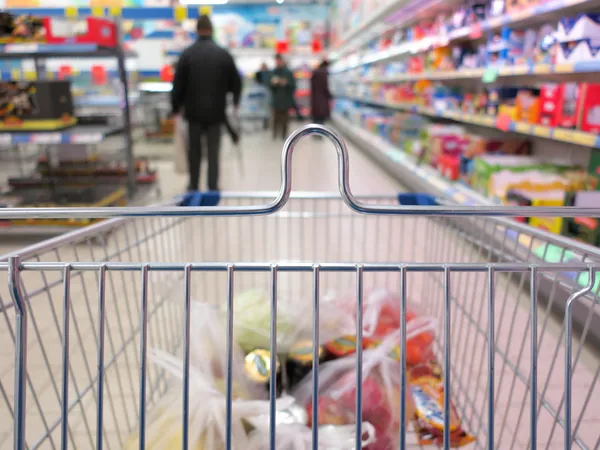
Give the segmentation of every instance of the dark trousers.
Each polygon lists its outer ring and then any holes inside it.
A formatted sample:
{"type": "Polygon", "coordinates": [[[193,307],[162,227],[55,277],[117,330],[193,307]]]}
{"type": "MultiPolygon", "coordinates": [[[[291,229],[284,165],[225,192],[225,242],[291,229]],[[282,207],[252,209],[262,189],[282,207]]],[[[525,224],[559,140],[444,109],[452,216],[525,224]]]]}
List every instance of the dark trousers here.
{"type": "Polygon", "coordinates": [[[195,191],[199,190],[199,186],[201,165],[201,160],[204,152],[206,151],[208,163],[208,188],[211,192],[219,190],[218,182],[219,174],[219,161],[221,130],[221,124],[210,125],[208,126],[202,124],[189,122],[188,127],[188,145],[189,191],[195,191]]]}
{"type": "Polygon", "coordinates": [[[284,139],[286,139],[288,134],[288,128],[289,116],[287,110],[283,111],[273,110],[273,137],[274,139],[280,136],[284,139]]]}

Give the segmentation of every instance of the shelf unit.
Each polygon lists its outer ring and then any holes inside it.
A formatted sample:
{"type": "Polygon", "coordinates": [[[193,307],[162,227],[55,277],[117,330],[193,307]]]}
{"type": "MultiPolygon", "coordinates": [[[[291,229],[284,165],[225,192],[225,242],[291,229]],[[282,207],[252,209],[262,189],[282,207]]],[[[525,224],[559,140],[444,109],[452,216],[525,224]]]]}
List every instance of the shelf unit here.
{"type": "Polygon", "coordinates": [[[458,111],[443,111],[428,107],[407,103],[391,103],[364,98],[342,95],[337,97],[344,97],[351,100],[374,106],[396,110],[421,114],[432,117],[451,120],[457,122],[489,128],[494,128],[501,131],[510,132],[562,142],[569,143],[574,143],[583,146],[593,148],[600,148],[600,135],[591,133],[557,127],[550,127],[511,120],[507,122],[499,120],[498,116],[490,116],[479,114],[469,114],[458,111]]]}
{"type": "MultiPolygon", "coordinates": [[[[125,61],[128,55],[121,45],[113,48],[101,47],[94,44],[72,44],[64,45],[31,43],[33,44],[8,44],[0,47],[0,60],[13,60],[34,59],[37,79],[46,79],[46,72],[43,66],[43,61],[50,58],[78,58],[82,57],[97,58],[113,58],[117,59],[119,79],[123,88],[123,127],[78,126],[61,131],[49,132],[6,132],[0,133],[0,142],[9,144],[16,143],[30,143],[44,145],[67,143],[74,143],[83,144],[100,142],[107,137],[119,133],[123,133],[125,138],[125,153],[128,173],[127,180],[127,186],[129,197],[134,195],[136,187],[136,172],[133,151],[133,144],[130,99],[125,61]]],[[[38,10],[35,14],[41,14],[38,10]]]]}
{"type": "MultiPolygon", "coordinates": [[[[416,159],[382,138],[363,129],[343,116],[333,113],[332,122],[342,133],[385,171],[402,184],[414,192],[423,192],[452,203],[473,206],[494,206],[495,203],[479,194],[460,182],[452,182],[445,179],[434,169],[428,166],[420,165],[416,159]]],[[[516,259],[522,259],[524,252],[530,255],[532,262],[543,263],[549,256],[551,248],[560,248],[560,242],[556,235],[507,219],[495,219],[499,224],[506,223],[506,230],[511,229],[518,230],[518,233],[500,232],[496,229],[491,230],[480,221],[474,220],[469,226],[462,222],[461,227],[466,235],[477,236],[489,243],[491,248],[510,250],[516,259]],[[536,233],[536,238],[532,237],[531,233],[536,233]]],[[[562,314],[572,290],[572,282],[585,287],[586,282],[582,279],[575,280],[572,274],[565,274],[565,281],[556,286],[549,277],[545,276],[540,279],[539,288],[540,298],[549,298],[551,289],[558,289],[554,296],[553,310],[562,314]]],[[[589,318],[590,307],[588,302],[595,301],[587,298],[584,302],[573,304],[574,325],[581,331],[589,318]]],[[[568,258],[579,261],[592,251],[598,250],[593,247],[572,240],[569,247],[577,250],[568,254],[568,258]]],[[[589,328],[591,336],[596,345],[600,345],[600,311],[593,314],[589,328]]]]}
{"type": "MultiPolygon", "coordinates": [[[[331,73],[337,73],[354,69],[367,64],[386,61],[407,55],[424,52],[438,46],[445,46],[452,42],[467,39],[480,39],[484,33],[497,30],[504,26],[511,26],[528,23],[543,23],[551,16],[555,14],[563,15],[571,12],[575,12],[584,7],[600,6],[599,0],[553,0],[548,2],[518,11],[487,19],[476,24],[453,30],[446,35],[435,36],[391,46],[385,49],[366,51],[364,55],[354,55],[344,59],[338,56],[336,63],[331,68],[331,73]]],[[[425,14],[428,9],[432,9],[439,3],[431,0],[422,7],[420,13],[425,14]]]]}

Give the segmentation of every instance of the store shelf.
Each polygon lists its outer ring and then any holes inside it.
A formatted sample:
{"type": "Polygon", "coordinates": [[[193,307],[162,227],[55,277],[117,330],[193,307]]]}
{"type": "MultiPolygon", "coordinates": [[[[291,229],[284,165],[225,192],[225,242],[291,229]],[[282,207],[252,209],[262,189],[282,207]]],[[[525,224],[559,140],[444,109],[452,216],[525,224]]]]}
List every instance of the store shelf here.
{"type": "MultiPolygon", "coordinates": [[[[113,58],[120,54],[121,50],[119,47],[112,48],[106,47],[101,47],[94,44],[48,44],[30,43],[28,44],[8,44],[0,46],[0,59],[12,59],[43,58],[77,57],[90,58],[113,58]]],[[[136,52],[127,51],[124,56],[127,57],[136,57],[136,52]]]]}
{"type": "Polygon", "coordinates": [[[66,144],[70,143],[77,144],[96,144],[102,142],[108,137],[123,132],[123,127],[82,125],[69,128],[65,130],[50,132],[0,132],[0,145],[29,144],[66,144]]]}
{"type": "Polygon", "coordinates": [[[462,69],[451,71],[434,71],[387,76],[375,77],[366,77],[355,81],[363,83],[388,83],[412,81],[427,80],[450,80],[473,79],[481,79],[487,71],[495,72],[497,78],[520,77],[543,75],[568,75],[596,73],[600,72],[600,61],[591,61],[569,64],[565,63],[552,65],[548,64],[542,64],[520,65],[494,68],[462,69]]]}
{"type": "MultiPolygon", "coordinates": [[[[496,204],[461,183],[446,180],[433,168],[418,164],[414,157],[403,152],[387,141],[365,130],[338,114],[333,113],[332,120],[337,129],[376,162],[379,166],[411,191],[426,193],[441,199],[463,205],[478,206],[492,206],[496,204]]],[[[574,251],[562,250],[557,241],[557,236],[552,234],[509,219],[493,219],[498,225],[491,227],[485,225],[485,221],[473,221],[461,220],[456,222],[456,226],[463,229],[465,236],[477,236],[481,242],[487,242],[491,249],[508,250],[513,254],[501,256],[521,261],[525,258],[532,263],[549,261],[557,248],[564,259],[581,262],[586,254],[596,249],[580,242],[571,240],[569,245],[574,251]],[[530,233],[534,233],[537,237],[533,239],[530,233]]],[[[564,281],[557,283],[547,274],[541,277],[538,284],[538,301],[547,302],[549,297],[555,297],[551,308],[563,316],[569,296],[573,291],[573,282],[584,287],[587,281],[581,277],[575,281],[575,273],[564,273],[564,281]]],[[[585,302],[594,300],[589,300],[573,303],[573,315],[575,327],[580,330],[590,321],[589,313],[593,309],[585,302]]],[[[590,336],[598,346],[600,342],[600,312],[594,311],[589,328],[590,336]]]]}
{"type": "Polygon", "coordinates": [[[525,22],[545,23],[548,19],[548,15],[556,13],[563,14],[582,7],[590,7],[598,4],[598,0],[554,0],[539,5],[488,19],[472,25],[453,30],[448,35],[432,36],[416,41],[407,42],[378,51],[366,51],[366,55],[361,58],[356,58],[350,63],[346,64],[340,63],[331,68],[332,74],[353,69],[367,64],[389,60],[408,54],[413,54],[427,51],[434,47],[445,46],[453,41],[466,38],[473,39],[480,39],[485,32],[496,30],[504,26],[513,26],[525,22]]]}
{"type": "Polygon", "coordinates": [[[339,54],[342,54],[348,51],[348,48],[351,41],[370,28],[375,25],[400,8],[408,1],[406,0],[390,0],[386,4],[381,6],[364,19],[359,25],[346,32],[341,38],[339,43],[334,50],[339,54]]]}
{"type": "Polygon", "coordinates": [[[511,120],[501,121],[498,117],[479,114],[469,114],[456,111],[439,111],[434,108],[411,104],[393,103],[372,100],[358,97],[344,96],[345,98],[371,105],[397,110],[417,113],[432,117],[447,119],[463,123],[501,130],[536,137],[594,148],[600,148],[600,135],[596,134],[556,127],[549,127],[511,120]]]}

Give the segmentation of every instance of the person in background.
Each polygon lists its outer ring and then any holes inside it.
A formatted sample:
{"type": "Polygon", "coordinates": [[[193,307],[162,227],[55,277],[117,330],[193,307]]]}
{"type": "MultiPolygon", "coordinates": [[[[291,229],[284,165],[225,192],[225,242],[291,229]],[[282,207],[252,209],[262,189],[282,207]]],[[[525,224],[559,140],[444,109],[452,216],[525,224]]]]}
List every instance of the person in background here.
{"type": "Polygon", "coordinates": [[[319,124],[323,124],[330,118],[330,103],[332,96],[329,89],[328,78],[328,61],[324,60],[313,72],[311,78],[311,113],[313,122],[319,124]]]}
{"type": "Polygon", "coordinates": [[[255,79],[257,83],[261,85],[266,86],[268,85],[269,71],[267,64],[263,62],[261,65],[260,69],[255,75],[255,79]]]}
{"type": "Polygon", "coordinates": [[[228,125],[226,113],[227,94],[232,92],[235,109],[239,106],[241,91],[241,79],[233,58],[229,52],[215,44],[212,39],[213,27],[210,18],[206,15],[201,15],[197,22],[197,30],[198,38],[196,42],[184,50],[177,64],[171,95],[172,111],[174,115],[183,114],[188,123],[188,149],[189,191],[195,191],[199,189],[200,172],[202,153],[207,151],[208,167],[208,190],[218,191],[221,128],[224,123],[228,125]]]}
{"type": "Polygon", "coordinates": [[[294,94],[296,87],[296,82],[293,74],[287,67],[281,54],[277,54],[275,58],[276,62],[276,67],[271,73],[269,83],[272,94],[273,126],[273,140],[279,136],[287,139],[289,115],[289,110],[295,106],[294,94]]]}
{"type": "MultiPolygon", "coordinates": [[[[267,90],[269,86],[269,80],[270,72],[266,63],[262,62],[260,69],[255,75],[255,81],[260,85],[265,87],[267,90]]],[[[265,116],[263,124],[263,128],[265,131],[268,127],[269,122],[269,118],[265,116]]]]}

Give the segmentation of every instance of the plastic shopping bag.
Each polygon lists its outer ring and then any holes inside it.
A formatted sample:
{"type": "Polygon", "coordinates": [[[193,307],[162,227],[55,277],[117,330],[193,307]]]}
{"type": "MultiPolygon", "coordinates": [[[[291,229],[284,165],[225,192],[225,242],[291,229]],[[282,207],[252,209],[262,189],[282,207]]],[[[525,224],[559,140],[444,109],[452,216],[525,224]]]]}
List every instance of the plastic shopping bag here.
{"type": "MultiPolygon", "coordinates": [[[[312,429],[302,424],[278,424],[276,428],[276,441],[275,450],[314,450],[312,443],[312,429]]],[[[354,450],[356,447],[356,441],[355,437],[356,427],[353,423],[352,425],[331,426],[327,425],[319,427],[318,450],[354,450]]],[[[252,422],[255,428],[250,435],[248,450],[271,450],[270,444],[269,423],[260,422],[260,425],[256,425],[252,422]]],[[[368,422],[362,423],[362,447],[364,448],[373,443],[376,439],[374,427],[368,422]]]]}
{"type": "MultiPolygon", "coordinates": [[[[234,337],[244,351],[248,352],[258,349],[268,349],[270,344],[271,302],[269,295],[259,290],[250,290],[234,297],[234,337]]],[[[279,295],[277,301],[277,350],[278,354],[288,353],[295,344],[304,339],[312,339],[313,327],[312,303],[305,298],[292,295],[279,295]]],[[[341,335],[339,314],[333,308],[323,304],[320,313],[320,342],[324,343],[336,336],[341,335]]],[[[222,313],[226,312],[223,307],[222,313]]]]}
{"type": "Polygon", "coordinates": [[[188,125],[182,115],[178,115],[175,122],[174,144],[175,148],[175,172],[179,174],[187,174],[188,170],[187,147],[188,149],[188,125]]]}
{"type": "MultiPolygon", "coordinates": [[[[362,392],[362,420],[371,424],[375,431],[375,441],[365,448],[371,450],[385,450],[396,447],[399,433],[400,383],[401,365],[389,355],[399,339],[399,332],[389,336],[376,348],[363,351],[362,392]]],[[[318,425],[348,425],[356,422],[355,412],[356,404],[356,372],[357,362],[355,354],[325,363],[319,369],[318,425]]],[[[306,407],[309,415],[309,425],[312,424],[312,374],[310,373],[292,394],[298,402],[306,407]]],[[[406,404],[406,421],[415,415],[415,407],[408,387],[405,394],[406,404]]]]}
{"type": "MultiPolygon", "coordinates": [[[[365,292],[363,299],[363,348],[367,349],[376,347],[389,334],[398,332],[400,328],[400,296],[385,289],[376,289],[365,292]]],[[[433,356],[431,348],[437,323],[435,318],[418,314],[413,307],[409,305],[406,312],[407,332],[407,349],[406,356],[407,364],[412,365],[421,363],[430,360],[433,356]]],[[[327,343],[326,347],[328,351],[336,356],[344,356],[354,353],[356,348],[356,302],[353,296],[349,294],[344,296],[336,297],[332,301],[337,305],[336,310],[339,317],[344,317],[343,336],[327,343]]]]}

